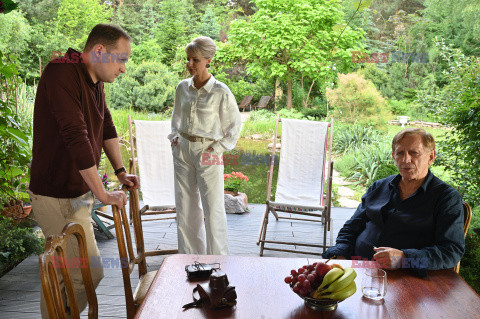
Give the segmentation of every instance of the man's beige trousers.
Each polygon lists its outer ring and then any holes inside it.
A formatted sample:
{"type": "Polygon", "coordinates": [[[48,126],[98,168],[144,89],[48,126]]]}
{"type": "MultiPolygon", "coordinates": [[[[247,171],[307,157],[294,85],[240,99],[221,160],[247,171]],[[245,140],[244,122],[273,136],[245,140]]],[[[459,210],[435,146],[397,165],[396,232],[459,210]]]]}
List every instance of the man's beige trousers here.
{"type": "MultiPolygon", "coordinates": [[[[46,238],[51,235],[59,235],[66,224],[72,222],[80,224],[83,228],[85,232],[87,248],[89,257],[94,257],[98,261],[100,257],[100,255],[95,238],[93,228],[91,221],[91,211],[94,200],[92,193],[89,192],[79,197],[68,199],[47,197],[30,193],[33,213],[46,238]]],[[[80,268],[69,268],[70,273],[76,293],[80,312],[87,307],[87,299],[84,287],[80,268]]],[[[92,266],[92,262],[90,262],[93,282],[96,288],[103,277],[103,268],[100,262],[95,262],[92,266]]],[[[67,245],[67,258],[71,261],[73,257],[79,257],[79,251],[76,238],[71,237],[67,245]]],[[[41,295],[41,308],[42,318],[48,318],[48,313],[42,290],[41,295]]],[[[60,275],[60,284],[64,290],[64,284],[60,275]]],[[[64,292],[64,300],[66,300],[66,293],[64,292]]]]}

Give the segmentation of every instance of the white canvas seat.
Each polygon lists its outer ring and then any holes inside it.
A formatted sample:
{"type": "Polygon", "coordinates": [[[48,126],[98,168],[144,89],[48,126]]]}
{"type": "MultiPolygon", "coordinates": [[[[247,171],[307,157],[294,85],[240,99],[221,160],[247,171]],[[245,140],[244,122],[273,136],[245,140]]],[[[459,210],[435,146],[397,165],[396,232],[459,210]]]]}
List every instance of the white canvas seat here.
{"type": "MultiPolygon", "coordinates": [[[[158,220],[171,220],[176,218],[175,211],[174,172],[172,152],[170,142],[167,137],[171,130],[171,121],[155,121],[133,120],[129,117],[130,143],[131,148],[130,173],[137,174],[137,162],[138,164],[138,174],[140,181],[140,189],[144,205],[141,209],[138,202],[137,204],[142,222],[158,220]],[[153,218],[155,214],[163,217],[153,218]]],[[[176,253],[178,250],[159,250],[161,251],[147,252],[145,256],[176,253]]],[[[132,220],[132,211],[130,211],[130,220],[132,220]]]]}
{"type": "Polygon", "coordinates": [[[270,250],[319,255],[327,248],[332,245],[331,222],[331,185],[333,164],[330,157],[333,131],[333,122],[324,122],[290,119],[281,119],[277,118],[272,156],[274,158],[275,154],[279,123],[282,122],[282,129],[280,159],[275,200],[271,201],[271,192],[274,161],[270,160],[267,188],[267,206],[262,221],[257,243],[260,247],[260,255],[262,256],[264,250],[270,250]],[[267,239],[268,218],[271,212],[277,220],[282,219],[301,221],[316,222],[323,226],[317,229],[323,232],[323,242],[318,244],[295,242],[288,240],[273,240],[267,239]],[[323,249],[314,251],[303,251],[271,247],[270,244],[304,246],[323,249]],[[327,235],[330,230],[330,245],[327,245],[327,235]],[[291,217],[294,215],[308,216],[308,218],[291,217]]]}

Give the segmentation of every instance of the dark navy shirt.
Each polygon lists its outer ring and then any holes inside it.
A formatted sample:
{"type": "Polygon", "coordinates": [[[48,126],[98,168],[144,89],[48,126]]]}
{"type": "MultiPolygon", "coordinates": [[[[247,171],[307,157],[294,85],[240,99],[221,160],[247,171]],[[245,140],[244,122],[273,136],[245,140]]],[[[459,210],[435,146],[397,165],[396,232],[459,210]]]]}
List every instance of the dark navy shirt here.
{"type": "Polygon", "coordinates": [[[401,175],[393,175],[381,180],[374,182],[363,196],[361,203],[352,217],[345,224],[338,234],[336,245],[330,248],[323,254],[323,258],[329,258],[335,255],[350,259],[365,258],[372,259],[374,252],[373,247],[390,247],[402,250],[407,258],[404,262],[403,267],[437,269],[452,268],[459,262],[465,251],[463,208],[461,195],[453,188],[436,177],[429,171],[424,184],[413,194],[405,200],[401,200],[398,184],[401,179],[401,175]]]}

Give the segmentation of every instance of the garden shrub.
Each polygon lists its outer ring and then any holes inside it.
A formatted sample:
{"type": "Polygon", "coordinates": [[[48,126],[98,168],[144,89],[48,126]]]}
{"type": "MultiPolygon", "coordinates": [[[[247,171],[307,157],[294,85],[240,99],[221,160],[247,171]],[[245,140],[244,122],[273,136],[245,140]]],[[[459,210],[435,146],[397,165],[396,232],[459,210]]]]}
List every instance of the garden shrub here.
{"type": "Polygon", "coordinates": [[[387,104],[390,111],[395,115],[403,116],[410,115],[411,115],[411,107],[406,100],[398,100],[392,99],[387,101],[387,104]]]}
{"type": "Polygon", "coordinates": [[[334,128],[334,134],[333,151],[337,153],[343,153],[377,142],[380,137],[380,133],[372,127],[362,125],[355,123],[354,125],[342,126],[334,128]]]}
{"type": "Polygon", "coordinates": [[[399,173],[398,168],[394,165],[396,164],[386,163],[381,163],[378,167],[376,171],[375,178],[374,176],[373,181],[376,181],[387,177],[391,175],[395,175],[399,173]]]}
{"type": "Polygon", "coordinates": [[[334,108],[334,117],[350,123],[358,122],[363,124],[367,124],[381,125],[386,123],[391,116],[389,112],[386,108],[386,104],[385,100],[378,91],[370,80],[366,80],[363,75],[353,73],[349,74],[339,74],[337,88],[333,89],[327,88],[326,93],[328,101],[334,108]]]}
{"type": "Polygon", "coordinates": [[[2,234],[2,239],[0,242],[0,271],[9,264],[10,264],[23,259],[34,253],[38,255],[44,251],[44,240],[37,237],[32,229],[21,224],[17,226],[13,225],[13,220],[2,215],[0,215],[0,234],[2,234]]]}
{"type": "Polygon", "coordinates": [[[460,275],[476,292],[480,294],[480,239],[479,235],[474,232],[469,232],[465,239],[465,253],[461,261],[460,271],[460,275]]]}
{"type": "MultiPolygon", "coordinates": [[[[248,76],[243,77],[239,75],[231,75],[224,71],[214,74],[215,78],[220,81],[226,84],[232,92],[236,99],[238,104],[244,97],[248,95],[252,95],[253,97],[252,103],[256,103],[260,100],[261,96],[268,96],[272,94],[272,89],[273,85],[267,80],[263,79],[251,79],[251,82],[248,76]]],[[[234,72],[231,69],[230,73],[234,72]]],[[[273,101],[269,102],[273,104],[273,101]]]]}
{"type": "Polygon", "coordinates": [[[378,169],[383,165],[393,165],[393,160],[391,156],[391,146],[385,141],[380,141],[376,143],[367,145],[361,148],[357,148],[354,152],[355,164],[353,171],[349,177],[350,180],[355,181],[356,184],[361,184],[365,186],[368,186],[373,183],[376,179],[378,169]]]}
{"type": "Polygon", "coordinates": [[[366,63],[363,68],[357,71],[357,73],[363,75],[367,80],[371,80],[375,86],[381,93],[383,97],[389,98],[393,97],[395,93],[391,86],[389,74],[384,70],[379,68],[374,64],[366,63]]]}
{"type": "Polygon", "coordinates": [[[143,62],[137,65],[129,62],[127,72],[119,77],[114,83],[107,86],[109,93],[111,107],[116,108],[128,108],[138,111],[161,112],[173,104],[175,95],[175,89],[179,81],[176,75],[171,72],[168,67],[159,62],[143,62]]]}
{"type": "Polygon", "coordinates": [[[480,145],[480,92],[478,89],[480,86],[480,58],[476,58],[471,61],[464,61],[459,58],[455,58],[455,63],[456,67],[452,67],[451,80],[450,84],[444,88],[442,98],[444,123],[454,128],[446,133],[445,139],[440,147],[445,156],[443,158],[446,169],[451,170],[453,183],[460,188],[460,192],[464,194],[465,201],[469,202],[472,206],[476,206],[480,204],[480,200],[478,196],[480,192],[480,157],[479,153],[480,145]]]}
{"type": "Polygon", "coordinates": [[[313,108],[305,108],[301,110],[302,113],[305,118],[310,119],[316,120],[320,120],[326,117],[327,116],[327,112],[326,107],[320,106],[319,107],[313,108]]]}

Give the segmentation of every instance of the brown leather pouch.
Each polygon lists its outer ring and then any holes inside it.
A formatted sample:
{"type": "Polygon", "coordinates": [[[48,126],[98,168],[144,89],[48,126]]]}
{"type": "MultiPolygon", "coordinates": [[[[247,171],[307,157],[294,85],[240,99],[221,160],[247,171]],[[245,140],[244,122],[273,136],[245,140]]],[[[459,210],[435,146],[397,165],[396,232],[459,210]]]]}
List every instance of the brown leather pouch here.
{"type": "Polygon", "coordinates": [[[216,309],[230,307],[236,305],[236,300],[237,296],[235,287],[230,285],[226,274],[222,271],[216,271],[210,275],[209,283],[197,284],[193,291],[193,296],[194,302],[184,305],[183,308],[187,309],[191,307],[197,307],[203,305],[211,309],[216,309]],[[199,299],[195,299],[195,293],[197,290],[200,297],[199,299]]]}

